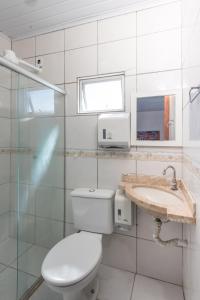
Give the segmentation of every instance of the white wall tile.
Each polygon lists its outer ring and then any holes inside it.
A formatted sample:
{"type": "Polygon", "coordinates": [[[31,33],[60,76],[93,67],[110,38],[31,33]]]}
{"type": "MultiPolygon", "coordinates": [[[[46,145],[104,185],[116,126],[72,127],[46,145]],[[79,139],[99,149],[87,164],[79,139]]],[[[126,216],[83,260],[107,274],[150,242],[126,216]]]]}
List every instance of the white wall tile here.
{"type": "Polygon", "coordinates": [[[104,236],[103,241],[103,264],[104,264],[124,270],[126,270],[132,272],[136,272],[136,239],[132,237],[131,238],[126,236],[115,234],[114,234],[110,236],[104,236]]]}
{"type": "Polygon", "coordinates": [[[1,152],[0,157],[0,184],[4,183],[8,183],[10,180],[10,155],[8,154],[2,154],[1,152]]]}
{"type": "Polygon", "coordinates": [[[65,115],[68,116],[76,115],[78,110],[78,92],[77,85],[76,83],[72,83],[70,84],[66,84],[65,87],[66,92],[65,103],[65,115]]]}
{"type": "Polygon", "coordinates": [[[72,190],[68,190],[67,188],[66,192],[65,205],[65,222],[69,223],[73,223],[73,219],[72,204],[72,198],[71,194],[72,190]]]}
{"type": "Polygon", "coordinates": [[[4,51],[4,50],[8,50],[11,49],[11,40],[6,36],[1,33],[0,34],[0,55],[3,55],[4,51]]]}
{"type": "Polygon", "coordinates": [[[10,120],[7,118],[0,118],[0,147],[9,147],[10,145],[10,120]]]}
{"type": "Polygon", "coordinates": [[[129,13],[131,14],[127,14],[102,20],[101,19],[98,23],[98,42],[101,43],[113,41],[123,39],[134,37],[136,36],[136,13],[129,13]]]}
{"type": "Polygon", "coordinates": [[[135,95],[136,91],[136,76],[125,76],[125,111],[127,112],[131,112],[131,100],[133,95],[135,95]]]}
{"type": "Polygon", "coordinates": [[[44,187],[40,186],[42,187],[38,187],[35,193],[35,215],[39,217],[51,219],[60,221],[64,221],[64,214],[63,210],[64,204],[64,189],[60,189],[51,187],[44,187]]]}
{"type": "Polygon", "coordinates": [[[10,89],[11,87],[11,78],[12,80],[11,72],[10,70],[4,67],[0,66],[0,86],[3,87],[10,89]]]}
{"type": "MultiPolygon", "coordinates": [[[[50,117],[42,118],[31,118],[27,116],[29,119],[26,120],[26,122],[21,122],[18,124],[18,119],[11,119],[11,137],[12,135],[11,142],[13,147],[16,147],[19,143],[19,131],[20,129],[20,147],[31,147],[36,148],[40,145],[44,144],[44,145],[48,143],[48,139],[52,136],[52,143],[53,149],[58,148],[62,149],[64,144],[64,139],[63,141],[64,133],[64,122],[62,118],[48,118],[50,117]],[[18,126],[19,125],[19,129],[18,126]]],[[[22,116],[25,117],[25,116],[22,112],[22,116]]]]}
{"type": "Polygon", "coordinates": [[[72,189],[84,187],[84,188],[91,187],[96,188],[97,186],[97,160],[94,158],[75,158],[69,157],[67,158],[66,159],[66,185],[67,189],[72,189]]]}
{"type": "MultiPolygon", "coordinates": [[[[37,156],[35,159],[34,155],[31,161],[32,165],[30,167],[30,181],[33,185],[34,184],[40,183],[42,185],[46,185],[51,187],[64,188],[64,158],[63,156],[58,154],[51,157],[50,161],[46,162],[45,158],[41,158],[40,165],[43,161],[44,162],[43,169],[43,175],[42,173],[36,178],[35,174],[37,166],[39,169],[39,163],[37,160],[37,165],[35,160],[39,159],[38,158],[37,156]]],[[[24,164],[24,168],[25,166],[27,164],[24,164]]]]}
{"type": "Polygon", "coordinates": [[[144,36],[139,37],[137,41],[137,54],[138,52],[137,63],[138,73],[145,73],[175,69],[179,69],[181,66],[181,37],[180,30],[169,30],[171,31],[162,32],[144,36]]]}
{"type": "MultiPolygon", "coordinates": [[[[177,178],[181,178],[182,176],[182,167],[181,163],[177,162],[170,162],[152,161],[139,161],[138,159],[137,164],[137,174],[148,175],[162,176],[162,173],[165,168],[170,165],[174,166],[177,172],[177,178]]],[[[173,175],[172,170],[168,170],[166,175],[165,178],[172,180],[173,175]]]]}
{"type": "Polygon", "coordinates": [[[65,226],[65,235],[66,237],[74,233],[77,233],[77,229],[73,226],[75,225],[71,223],[67,223],[66,221],[65,226]]]}
{"type": "Polygon", "coordinates": [[[79,77],[95,75],[97,74],[97,46],[89,46],[91,47],[87,47],[74,50],[67,51],[65,54],[65,78],[66,82],[76,82],[77,78],[79,77]]]}
{"type": "Polygon", "coordinates": [[[0,187],[0,214],[8,213],[10,209],[10,184],[1,184],[0,187]]]}
{"type": "Polygon", "coordinates": [[[58,221],[46,218],[42,218],[36,217],[35,232],[36,230],[36,244],[42,247],[48,248],[50,249],[63,238],[64,229],[64,225],[63,222],[58,221]]]}
{"type": "Polygon", "coordinates": [[[89,149],[93,150],[97,149],[97,116],[77,116],[75,117],[67,117],[66,120],[66,148],[77,149],[89,149]]]}
{"type": "Polygon", "coordinates": [[[10,115],[10,106],[11,98],[11,94],[10,90],[9,90],[5,88],[0,87],[0,109],[1,107],[0,112],[0,117],[8,117],[9,119],[10,115]]]}
{"type": "Polygon", "coordinates": [[[182,31],[182,56],[183,66],[184,68],[194,66],[199,66],[200,64],[200,60],[199,56],[200,46],[199,38],[200,30],[200,25],[199,21],[196,22],[195,26],[194,26],[187,28],[183,28],[182,31]]]}
{"type": "Polygon", "coordinates": [[[10,209],[12,212],[16,212],[18,211],[23,214],[27,214],[34,215],[35,213],[35,199],[34,188],[31,186],[27,184],[19,184],[19,193],[20,201],[18,204],[18,195],[17,184],[16,182],[12,182],[10,185],[10,209]]]}
{"type": "Polygon", "coordinates": [[[4,241],[4,240],[8,239],[8,238],[10,235],[10,214],[9,213],[1,215],[0,220],[0,242],[4,241]]]}
{"type": "Polygon", "coordinates": [[[32,57],[36,55],[35,52],[35,38],[33,37],[31,38],[29,38],[16,41],[13,41],[12,46],[13,51],[15,52],[17,56],[21,58],[25,58],[32,57]]]}
{"type": "Polygon", "coordinates": [[[51,139],[52,145],[52,152],[56,149],[60,149],[62,150],[64,146],[64,118],[60,117],[47,117],[43,118],[36,118],[31,120],[30,124],[30,128],[24,128],[24,130],[23,134],[31,135],[30,141],[28,138],[26,139],[31,142],[27,145],[34,147],[32,148],[36,148],[40,145],[43,145],[47,147],[48,142],[49,144],[49,139],[51,139]]]}
{"type": "Polygon", "coordinates": [[[198,12],[199,6],[199,1],[197,0],[193,1],[193,3],[186,1],[188,0],[183,0],[182,3],[182,24],[183,28],[188,27],[192,27],[196,24],[196,20],[198,20],[199,16],[198,12]]]}
{"type": "Polygon", "coordinates": [[[66,29],[65,32],[65,49],[67,50],[84,47],[92,45],[97,44],[97,22],[91,22],[93,23],[89,23],[74,27],[66,29]]]}
{"type": "Polygon", "coordinates": [[[136,161],[132,160],[108,159],[99,159],[98,162],[98,178],[99,188],[106,188],[117,189],[118,186],[120,182],[121,177],[123,173],[135,173],[136,171],[136,161]]]}
{"type": "Polygon", "coordinates": [[[35,243],[35,216],[23,214],[23,216],[21,213],[21,216],[20,223],[17,223],[17,213],[15,212],[10,214],[10,224],[9,222],[10,227],[10,231],[9,235],[14,238],[17,239],[17,234],[20,233],[20,238],[21,242],[26,242],[31,244],[35,243]],[[17,231],[18,229],[18,233],[17,231]]]}
{"type": "MultiPolygon", "coordinates": [[[[154,226],[153,216],[143,210],[139,209],[137,211],[137,225],[138,223],[137,232],[137,236],[144,239],[153,240],[154,226]]],[[[176,238],[182,239],[182,224],[174,222],[169,222],[163,224],[161,232],[161,238],[165,240],[176,238]]]]}
{"type": "Polygon", "coordinates": [[[137,34],[139,35],[143,35],[172,29],[177,28],[181,26],[181,4],[178,0],[178,2],[171,3],[154,7],[139,11],[137,15],[137,34]]]}
{"type": "MultiPolygon", "coordinates": [[[[21,160],[20,169],[20,182],[23,183],[30,183],[30,168],[31,160],[29,155],[25,154],[23,156],[23,160],[21,160]]],[[[11,181],[12,181],[16,182],[17,170],[17,163],[18,159],[17,154],[13,153],[11,156],[11,166],[10,170],[11,176],[11,181]]],[[[0,157],[1,159],[1,155],[0,157]]]]}
{"type": "Polygon", "coordinates": [[[136,38],[131,38],[133,39],[128,39],[99,45],[98,63],[99,65],[99,73],[125,72],[126,72],[127,75],[134,75],[136,72],[136,38]]]}
{"type": "Polygon", "coordinates": [[[161,247],[153,242],[147,240],[137,239],[137,272],[140,274],[172,283],[177,284],[182,284],[182,249],[175,247],[161,247]]]}
{"type": "Polygon", "coordinates": [[[41,75],[41,77],[45,79],[51,83],[56,84],[63,84],[64,82],[64,52],[60,52],[60,53],[51,54],[43,56],[39,56],[35,58],[38,59],[42,59],[43,61],[43,69],[41,75]]]}
{"type": "Polygon", "coordinates": [[[59,30],[61,31],[57,31],[41,35],[40,35],[36,37],[36,56],[41,55],[58,52],[60,52],[64,51],[64,30],[59,30]]]}
{"type": "Polygon", "coordinates": [[[144,93],[160,91],[172,90],[181,89],[182,85],[181,78],[181,70],[177,70],[173,71],[161,72],[146,74],[141,74],[137,76],[137,92],[140,93],[144,93]]]}
{"type": "MultiPolygon", "coordinates": [[[[185,106],[189,101],[189,91],[192,86],[198,86],[199,84],[200,68],[199,66],[195,66],[193,67],[187,68],[182,70],[183,78],[183,106],[185,106]]],[[[186,123],[188,122],[183,122],[186,123]]]]}

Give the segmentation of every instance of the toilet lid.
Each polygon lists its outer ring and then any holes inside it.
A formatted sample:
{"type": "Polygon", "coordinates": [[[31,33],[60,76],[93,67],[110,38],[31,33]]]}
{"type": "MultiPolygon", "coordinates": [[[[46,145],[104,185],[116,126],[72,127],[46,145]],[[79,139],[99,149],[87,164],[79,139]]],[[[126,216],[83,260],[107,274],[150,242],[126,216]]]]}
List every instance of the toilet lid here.
{"type": "Polygon", "coordinates": [[[61,241],[52,248],[44,260],[42,267],[42,275],[45,281],[53,285],[58,286],[67,286],[72,285],[80,281],[86,277],[94,269],[101,259],[102,253],[102,245],[100,235],[85,232],[81,232],[69,236],[61,241]]]}

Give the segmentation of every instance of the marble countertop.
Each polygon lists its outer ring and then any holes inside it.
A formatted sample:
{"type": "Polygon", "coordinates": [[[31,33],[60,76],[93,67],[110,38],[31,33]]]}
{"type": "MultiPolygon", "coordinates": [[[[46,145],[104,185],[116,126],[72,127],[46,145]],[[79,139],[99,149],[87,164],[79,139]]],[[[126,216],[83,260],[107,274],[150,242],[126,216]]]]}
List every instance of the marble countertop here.
{"type": "Polygon", "coordinates": [[[120,188],[124,191],[127,197],[138,206],[144,209],[153,216],[163,218],[170,221],[174,221],[182,223],[195,224],[196,222],[196,206],[195,201],[182,180],[177,180],[178,190],[176,191],[171,190],[171,182],[163,177],[154,176],[138,175],[122,175],[122,179],[120,184],[120,188]],[[171,194],[177,197],[179,201],[175,201],[169,205],[169,203],[162,201],[162,203],[158,203],[153,201],[150,197],[146,196],[145,197],[138,193],[136,187],[141,187],[157,189],[171,194]]]}

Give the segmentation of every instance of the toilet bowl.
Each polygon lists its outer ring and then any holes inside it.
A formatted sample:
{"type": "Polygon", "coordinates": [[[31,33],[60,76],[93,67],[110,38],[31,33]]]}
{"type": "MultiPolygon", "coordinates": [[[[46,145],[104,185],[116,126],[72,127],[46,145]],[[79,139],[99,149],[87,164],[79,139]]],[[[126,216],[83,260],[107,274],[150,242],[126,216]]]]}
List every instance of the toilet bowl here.
{"type": "Polygon", "coordinates": [[[95,300],[97,296],[99,284],[97,273],[102,259],[102,234],[111,234],[113,231],[113,203],[114,191],[97,189],[82,188],[74,190],[71,194],[72,198],[72,206],[74,225],[80,232],[71,235],[65,238],[53,247],[46,256],[42,265],[42,275],[47,285],[53,290],[63,295],[63,300],[95,300]]]}
{"type": "Polygon", "coordinates": [[[67,237],[54,246],[47,255],[42,265],[42,275],[47,285],[53,290],[63,295],[63,300],[91,300],[95,299],[98,292],[98,281],[97,274],[102,257],[102,235],[100,234],[85,232],[79,232],[67,237]]]}

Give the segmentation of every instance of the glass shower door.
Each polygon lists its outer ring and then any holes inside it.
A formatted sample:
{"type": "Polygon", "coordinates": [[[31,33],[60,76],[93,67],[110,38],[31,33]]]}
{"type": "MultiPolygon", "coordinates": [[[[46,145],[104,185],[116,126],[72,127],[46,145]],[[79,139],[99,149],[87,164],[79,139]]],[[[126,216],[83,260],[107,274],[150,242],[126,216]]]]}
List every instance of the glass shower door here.
{"type": "Polygon", "coordinates": [[[17,279],[17,299],[25,299],[37,283],[41,282],[41,265],[46,254],[53,245],[63,238],[64,234],[64,125],[64,95],[54,90],[33,81],[19,74],[18,85],[12,99],[13,108],[12,129],[12,137],[13,149],[11,157],[11,164],[13,191],[12,201],[16,201],[16,211],[14,216],[17,227],[16,233],[18,242],[17,279]]]}

